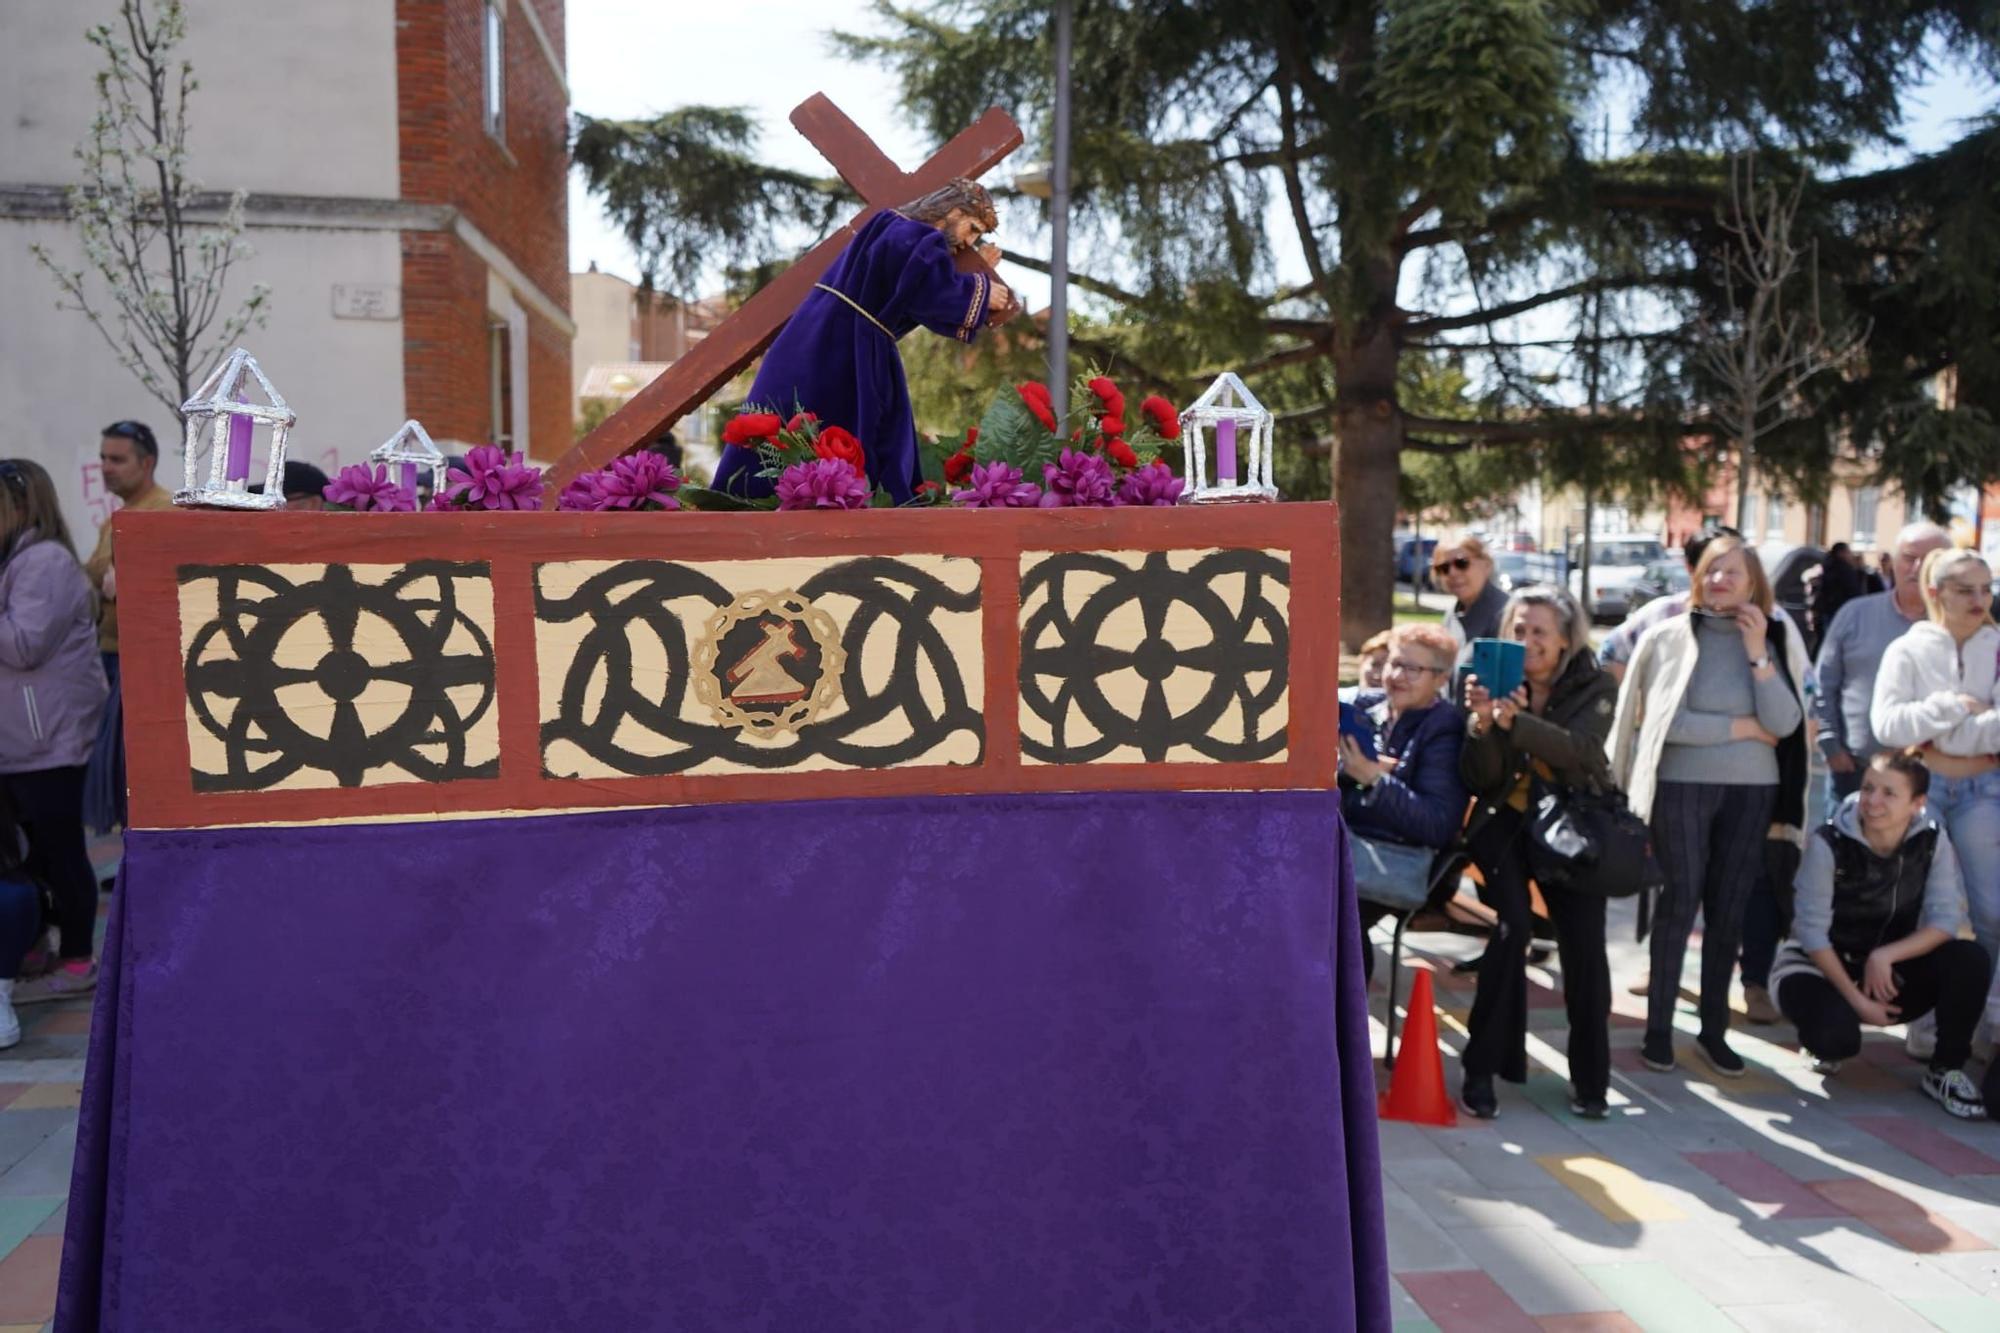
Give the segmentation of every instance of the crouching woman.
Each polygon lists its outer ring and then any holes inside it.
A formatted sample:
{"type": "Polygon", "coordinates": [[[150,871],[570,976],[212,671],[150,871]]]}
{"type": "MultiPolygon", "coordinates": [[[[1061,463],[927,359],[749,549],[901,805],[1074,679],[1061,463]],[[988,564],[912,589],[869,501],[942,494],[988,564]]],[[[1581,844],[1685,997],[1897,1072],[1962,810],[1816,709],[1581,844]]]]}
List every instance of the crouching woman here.
{"type": "Polygon", "coordinates": [[[1959,863],[1942,821],[1925,809],[1930,775],[1920,758],[1906,751],[1882,751],[1872,757],[1861,786],[1809,840],[1796,879],[1792,933],[1773,965],[1771,985],[1779,1006],[1822,1072],[1831,1073],[1861,1050],[1861,1027],[1907,1023],[1935,1010],[1938,1042],[1922,1087],[1953,1116],[1975,1118],[1986,1114],[1981,1092],[1964,1072],[1987,991],[1991,965],[1976,941],[1958,938],[1969,917],[1959,863]]]}

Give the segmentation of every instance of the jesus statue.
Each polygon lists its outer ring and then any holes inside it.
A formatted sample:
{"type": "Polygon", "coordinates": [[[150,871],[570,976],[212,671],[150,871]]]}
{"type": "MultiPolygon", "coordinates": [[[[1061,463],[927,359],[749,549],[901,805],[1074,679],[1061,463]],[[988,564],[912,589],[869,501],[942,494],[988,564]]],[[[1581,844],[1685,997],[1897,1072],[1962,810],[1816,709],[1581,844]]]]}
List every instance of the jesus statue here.
{"type": "MultiPolygon", "coordinates": [[[[901,207],[875,214],[840,255],[772,343],[745,401],[785,417],[800,408],[853,433],[863,444],[869,481],[900,505],[911,498],[921,478],[913,412],[897,342],[918,325],[968,344],[986,324],[1002,324],[1021,310],[1015,294],[990,271],[1000,252],[981,238],[998,224],[989,192],[962,178],[901,207]],[[959,272],[958,257],[975,255],[970,272],[959,272]]],[[[755,450],[730,444],[724,450],[714,483],[716,488],[751,497],[770,494],[773,482],[759,476],[755,450]]]]}

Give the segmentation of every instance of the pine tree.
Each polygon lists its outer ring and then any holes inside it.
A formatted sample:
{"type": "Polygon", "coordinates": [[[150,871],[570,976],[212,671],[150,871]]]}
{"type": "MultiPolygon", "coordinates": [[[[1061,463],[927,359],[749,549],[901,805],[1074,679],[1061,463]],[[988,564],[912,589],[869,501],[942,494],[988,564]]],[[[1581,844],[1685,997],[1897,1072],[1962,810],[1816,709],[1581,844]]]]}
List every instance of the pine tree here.
{"type": "MultiPolygon", "coordinates": [[[[1725,451],[1724,433],[1704,406],[1717,392],[1691,354],[1701,319],[1719,320],[1728,299],[1718,273],[1731,153],[1754,150],[1780,178],[1805,177],[1799,225],[1812,235],[1833,318],[1866,322],[1874,331],[1867,374],[1812,383],[1814,406],[1759,438],[1759,463],[1805,490],[1825,484],[1827,455],[1844,438],[1881,438],[1892,470],[1909,439],[1951,436],[1953,465],[1981,466],[1989,441],[1976,418],[1958,416],[1944,433],[1919,405],[1922,380],[1962,356],[1959,403],[1981,408],[1992,375],[1993,272],[1994,174],[1948,176],[1940,163],[1840,179],[1855,145],[1891,145],[1907,91],[1939,54],[1997,68],[2000,10],[1970,0],[1239,0],[1076,0],[1074,203],[1082,236],[1119,257],[1119,271],[1077,276],[1077,286],[1119,307],[1131,361],[1183,373],[1233,366],[1253,374],[1298,440],[1331,425],[1334,492],[1343,505],[1343,628],[1351,644],[1389,622],[1393,525],[1403,453],[1511,453],[1479,468],[1631,487],[1688,486],[1725,451]],[[1490,390],[1475,416],[1412,411],[1404,400],[1407,366],[1417,356],[1468,367],[1490,390]],[[1615,155],[1598,148],[1593,94],[1614,83],[1630,106],[1630,136],[1615,155]],[[1571,316],[1569,337],[1507,342],[1504,321],[1538,311],[1571,316]],[[1311,281],[1284,291],[1271,278],[1278,226],[1303,254],[1311,281]],[[1604,373],[1600,406],[1587,412],[1563,389],[1587,359],[1604,373]],[[1968,298],[1945,274],[1972,276],[1986,290],[1968,298]],[[1413,309],[1398,302],[1408,276],[1423,294],[1413,309]],[[1986,347],[1968,354],[1956,340],[1985,335],[1986,347]]],[[[1051,98],[1050,0],[877,0],[886,34],[837,38],[846,54],[893,70],[907,111],[940,141],[997,103],[1045,137],[1051,98]]],[[[1995,150],[1987,128],[1952,151],[1983,160],[1995,150]]]]}

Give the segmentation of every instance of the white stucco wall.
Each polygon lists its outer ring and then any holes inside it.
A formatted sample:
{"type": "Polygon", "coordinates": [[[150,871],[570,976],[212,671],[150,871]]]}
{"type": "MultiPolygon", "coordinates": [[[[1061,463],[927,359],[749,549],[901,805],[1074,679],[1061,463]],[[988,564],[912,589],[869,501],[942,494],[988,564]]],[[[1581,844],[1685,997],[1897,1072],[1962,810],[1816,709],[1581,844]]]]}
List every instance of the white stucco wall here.
{"type": "MultiPolygon", "coordinates": [[[[394,0],[340,0],[330,4],[294,0],[189,0],[188,38],[181,49],[200,85],[189,100],[192,173],[207,189],[392,198],[399,190],[394,0]]],[[[87,130],[96,106],[93,80],[103,58],[84,38],[86,28],[116,19],[116,0],[5,0],[0,5],[0,183],[67,184],[78,174],[72,152],[87,130]]]]}
{"type": "MultiPolygon", "coordinates": [[[[340,464],[357,462],[404,421],[402,322],[334,318],[332,285],[400,283],[400,244],[397,232],[267,230],[250,234],[256,252],[245,273],[272,286],[271,316],[265,329],[252,329],[241,339],[300,418],[290,444],[291,455],[332,471],[340,464]]],[[[0,297],[8,313],[0,322],[0,415],[6,422],[0,455],[34,457],[54,475],[79,544],[86,546],[111,506],[94,466],[101,427],[122,417],[144,420],[162,440],[161,483],[174,489],[181,480],[180,431],[170,413],[122,369],[95,330],[79,314],[55,309],[55,288],[27,250],[36,241],[75,261],[75,240],[65,225],[0,218],[0,297]]]]}

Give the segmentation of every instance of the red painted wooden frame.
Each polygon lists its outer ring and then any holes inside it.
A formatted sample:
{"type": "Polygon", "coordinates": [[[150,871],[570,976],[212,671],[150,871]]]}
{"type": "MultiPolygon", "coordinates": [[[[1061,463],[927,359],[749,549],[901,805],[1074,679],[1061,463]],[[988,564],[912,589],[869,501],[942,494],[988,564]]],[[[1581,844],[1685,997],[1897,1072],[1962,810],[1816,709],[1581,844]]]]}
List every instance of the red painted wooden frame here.
{"type": "Polygon", "coordinates": [[[131,823],[136,827],[182,827],[465,812],[1048,790],[1328,789],[1336,778],[1338,631],[1338,523],[1332,504],[1253,504],[1202,507],[985,511],[866,511],[838,514],[695,513],[622,515],[559,513],[361,515],[176,510],[115,516],[131,823]],[[981,764],[829,772],[557,778],[542,775],[532,567],[562,560],[834,558],[866,554],[935,554],[976,558],[981,562],[986,740],[981,764]],[[191,780],[177,570],[185,564],[400,564],[419,559],[482,560],[492,568],[500,766],[498,778],[313,790],[197,793],[191,780]],[[1291,561],[1288,747],[1284,762],[1023,765],[1018,720],[1020,557],[1024,551],[1158,551],[1214,547],[1287,550],[1291,561]]]}

